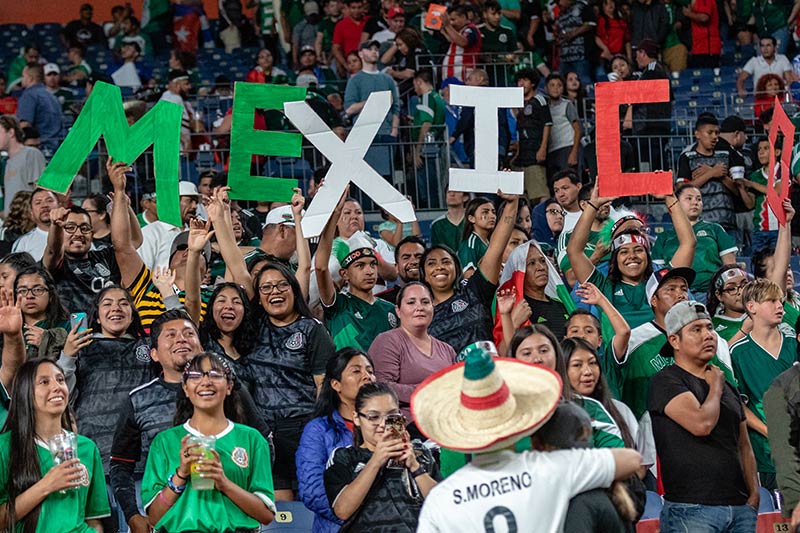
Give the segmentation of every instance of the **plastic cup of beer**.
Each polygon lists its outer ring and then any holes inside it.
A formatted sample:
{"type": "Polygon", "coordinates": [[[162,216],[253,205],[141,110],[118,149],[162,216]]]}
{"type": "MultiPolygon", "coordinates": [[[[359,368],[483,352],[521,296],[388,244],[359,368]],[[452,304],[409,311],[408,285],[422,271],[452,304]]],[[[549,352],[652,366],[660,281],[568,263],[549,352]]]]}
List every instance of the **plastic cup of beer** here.
{"type": "MultiPolygon", "coordinates": [[[[63,431],[55,435],[48,441],[48,447],[52,456],[54,465],[59,465],[69,460],[78,458],[77,447],[77,440],[75,434],[69,432],[63,431]]],[[[71,488],[60,491],[61,494],[66,493],[66,490],[71,490],[78,487],[71,488]]]]}
{"type": "MultiPolygon", "coordinates": [[[[194,450],[201,452],[203,455],[203,460],[213,460],[214,456],[212,452],[215,448],[216,436],[193,436],[189,438],[189,443],[195,445],[194,450]]],[[[200,473],[197,469],[199,462],[193,462],[191,465],[191,485],[194,490],[214,490],[215,484],[213,479],[201,477],[200,473]]]]}
{"type": "Polygon", "coordinates": [[[732,167],[730,170],[731,178],[735,180],[739,179],[743,179],[745,176],[745,167],[741,166],[735,166],[737,167],[732,167]]]}

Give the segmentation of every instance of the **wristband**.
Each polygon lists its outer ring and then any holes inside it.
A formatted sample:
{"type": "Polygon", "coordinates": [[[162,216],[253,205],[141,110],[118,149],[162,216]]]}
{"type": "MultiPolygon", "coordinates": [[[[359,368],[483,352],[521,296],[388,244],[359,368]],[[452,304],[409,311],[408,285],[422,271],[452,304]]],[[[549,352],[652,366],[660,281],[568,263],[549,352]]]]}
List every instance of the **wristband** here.
{"type": "Polygon", "coordinates": [[[593,208],[594,208],[595,211],[599,211],[599,210],[598,206],[594,205],[591,201],[587,200],[586,203],[593,208]]]}
{"type": "Polygon", "coordinates": [[[168,507],[172,507],[174,504],[174,502],[169,502],[171,501],[167,500],[163,493],[163,489],[162,491],[160,491],[158,495],[158,499],[165,505],[168,507]]]}
{"type": "Polygon", "coordinates": [[[175,476],[176,476],[181,480],[185,482],[190,476],[181,476],[179,473],[179,468],[176,467],[175,476]]]}
{"type": "Polygon", "coordinates": [[[672,208],[679,203],[679,200],[675,200],[671,205],[667,207],[668,211],[670,211],[671,213],[672,208]]]}
{"type": "Polygon", "coordinates": [[[411,474],[412,478],[416,478],[422,475],[427,473],[427,472],[424,466],[420,465],[418,469],[414,470],[411,474]]]}
{"type": "Polygon", "coordinates": [[[172,479],[171,475],[167,480],[167,484],[170,490],[172,490],[175,494],[179,495],[183,493],[186,488],[185,484],[179,487],[174,484],[172,480],[172,479]]]}

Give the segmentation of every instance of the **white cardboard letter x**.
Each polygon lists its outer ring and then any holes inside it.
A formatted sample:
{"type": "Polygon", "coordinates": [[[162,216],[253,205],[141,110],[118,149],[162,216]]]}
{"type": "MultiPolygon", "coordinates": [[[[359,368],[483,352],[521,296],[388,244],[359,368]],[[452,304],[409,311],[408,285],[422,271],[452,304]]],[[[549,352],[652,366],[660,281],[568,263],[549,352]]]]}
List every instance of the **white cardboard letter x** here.
{"type": "Polygon", "coordinates": [[[385,91],[371,94],[344,143],[304,101],[284,103],[284,113],[295,125],[332,164],[325,177],[324,184],[314,197],[303,218],[302,225],[304,237],[314,237],[320,235],[349,183],[354,183],[377,203],[402,222],[412,222],[416,219],[412,204],[369,165],[363,159],[391,106],[391,92],[385,91]]]}

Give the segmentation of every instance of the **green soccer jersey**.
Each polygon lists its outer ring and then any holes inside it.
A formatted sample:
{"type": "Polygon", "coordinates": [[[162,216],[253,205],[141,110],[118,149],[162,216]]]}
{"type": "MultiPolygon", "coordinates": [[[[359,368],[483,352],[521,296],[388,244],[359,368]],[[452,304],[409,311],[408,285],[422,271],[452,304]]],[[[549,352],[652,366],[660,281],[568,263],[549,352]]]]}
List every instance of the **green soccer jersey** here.
{"type": "Polygon", "coordinates": [[[412,137],[415,141],[419,139],[419,133],[423,124],[427,123],[431,124],[429,131],[437,141],[444,139],[445,125],[446,105],[442,97],[434,89],[421,96],[414,115],[412,133],[412,137]]]}
{"type": "Polygon", "coordinates": [[[712,323],[718,335],[723,338],[727,343],[741,328],[743,322],[747,315],[743,314],[737,318],[733,318],[718,314],[716,314],[712,319],[712,323]]]}
{"type": "Polygon", "coordinates": [[[447,246],[456,253],[459,249],[462,239],[464,224],[464,218],[459,224],[455,225],[448,219],[446,214],[434,220],[431,226],[431,243],[433,246],[442,244],[447,246]]]}
{"type": "MultiPolygon", "coordinates": [[[[36,532],[44,533],[95,533],[93,529],[86,524],[86,520],[99,519],[110,516],[110,509],[101,456],[96,446],[88,437],[77,435],[77,456],[80,460],[83,471],[81,482],[77,488],[49,494],[42,503],[36,532]]],[[[0,433],[0,504],[5,504],[8,500],[8,485],[11,432],[0,433]]],[[[36,440],[37,448],[42,477],[54,466],[52,456],[46,443],[36,440]]],[[[22,527],[18,523],[16,531],[21,533],[22,527]]]]}
{"type": "Polygon", "coordinates": [[[603,405],[598,401],[592,398],[579,395],[575,395],[578,402],[588,414],[591,420],[592,426],[592,443],[595,448],[620,448],[625,447],[621,432],[617,424],[603,405]]]}
{"type": "Polygon", "coordinates": [[[337,348],[351,347],[367,352],[376,336],[397,326],[398,322],[393,304],[378,298],[371,304],[347,292],[340,292],[335,295],[335,301],[329,306],[323,305],[325,322],[337,348]]]}
{"type": "MultiPolygon", "coordinates": [[[[269,510],[275,511],[270,453],[268,443],[258,431],[247,426],[230,422],[227,428],[216,436],[215,449],[219,455],[221,464],[227,478],[237,486],[257,496],[269,510]]],[[[258,521],[249,516],[227,497],[216,489],[199,491],[193,490],[189,479],[183,493],[155,526],[156,532],[215,532],[252,530],[259,527],[258,521]]],[[[181,439],[188,434],[201,435],[187,423],[160,432],[153,441],[148,452],[147,463],[142,484],[142,500],[147,510],[161,491],[167,486],[167,481],[180,465],[181,439]]]]}
{"type": "Polygon", "coordinates": [[[481,53],[498,54],[512,52],[516,52],[516,39],[513,29],[503,24],[493,29],[484,23],[478,26],[481,36],[481,53]]]}
{"type": "Polygon", "coordinates": [[[468,236],[467,240],[461,242],[458,251],[458,257],[462,268],[462,272],[465,272],[471,268],[477,270],[479,267],[479,262],[486,252],[489,244],[474,232],[468,236]]]}
{"type": "MultiPolygon", "coordinates": [[[[567,253],[566,248],[573,231],[567,231],[560,234],[556,244],[556,256],[560,270],[564,273],[571,269],[571,264],[567,253]]],[[[584,250],[585,257],[590,257],[595,250],[600,237],[600,232],[594,231],[590,231],[586,246],[584,250]]],[[[606,263],[610,260],[610,249],[601,262],[606,263]]]]}
{"type": "MultiPolygon", "coordinates": [[[[696,237],[696,250],[691,267],[696,273],[695,281],[690,287],[692,291],[705,293],[708,289],[710,280],[721,265],[723,256],[730,253],[736,254],[737,248],[736,242],[719,224],[706,222],[701,220],[693,225],[693,230],[696,237]]],[[[680,245],[674,228],[661,233],[652,248],[651,255],[654,261],[659,261],[668,264],[680,245]]]]}
{"type": "MultiPolygon", "coordinates": [[[[638,421],[647,411],[647,403],[650,379],[662,369],[674,363],[674,358],[665,357],[660,354],[661,349],[667,341],[667,337],[661,328],[651,321],[637,327],[632,330],[627,353],[624,359],[618,363],[621,368],[621,399],[632,411],[638,421]]],[[[735,387],[737,383],[732,368],[727,342],[718,335],[717,340],[717,354],[711,362],[722,370],[727,381],[735,387]]]]}
{"type": "MultiPolygon", "coordinates": [[[[596,286],[622,315],[632,329],[653,319],[654,316],[646,294],[646,279],[636,285],[624,282],[613,283],[604,275],[595,268],[587,280],[596,286]]],[[[604,313],[600,312],[603,338],[610,339],[614,336],[614,331],[604,313]]]]}
{"type": "MultiPolygon", "coordinates": [[[[791,367],[797,359],[797,342],[794,336],[782,331],[783,338],[781,348],[777,358],[762,348],[749,334],[731,346],[731,357],[735,374],[739,382],[739,390],[745,398],[746,405],[761,421],[766,423],[762,402],[764,394],[770,386],[775,377],[791,367]]],[[[758,467],[758,472],[765,473],[775,473],[775,467],[772,461],[770,448],[768,439],[756,431],[749,430],[749,434],[758,467]]]]}

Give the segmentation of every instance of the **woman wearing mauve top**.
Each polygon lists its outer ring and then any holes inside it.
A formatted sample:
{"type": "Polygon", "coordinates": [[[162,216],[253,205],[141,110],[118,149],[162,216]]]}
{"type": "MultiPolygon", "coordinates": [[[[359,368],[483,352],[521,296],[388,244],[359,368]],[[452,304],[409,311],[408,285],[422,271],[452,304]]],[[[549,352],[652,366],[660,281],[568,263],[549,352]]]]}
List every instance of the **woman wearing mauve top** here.
{"type": "MultiPolygon", "coordinates": [[[[397,394],[402,412],[409,422],[413,422],[409,407],[411,395],[419,383],[432,374],[453,364],[456,354],[450,345],[430,336],[427,332],[433,317],[433,299],[429,287],[419,282],[411,282],[403,287],[398,294],[396,312],[401,324],[395,329],[379,334],[375,339],[369,349],[369,354],[373,361],[376,380],[390,384],[397,394]]],[[[408,427],[412,437],[420,436],[413,423],[408,427]]]]}

